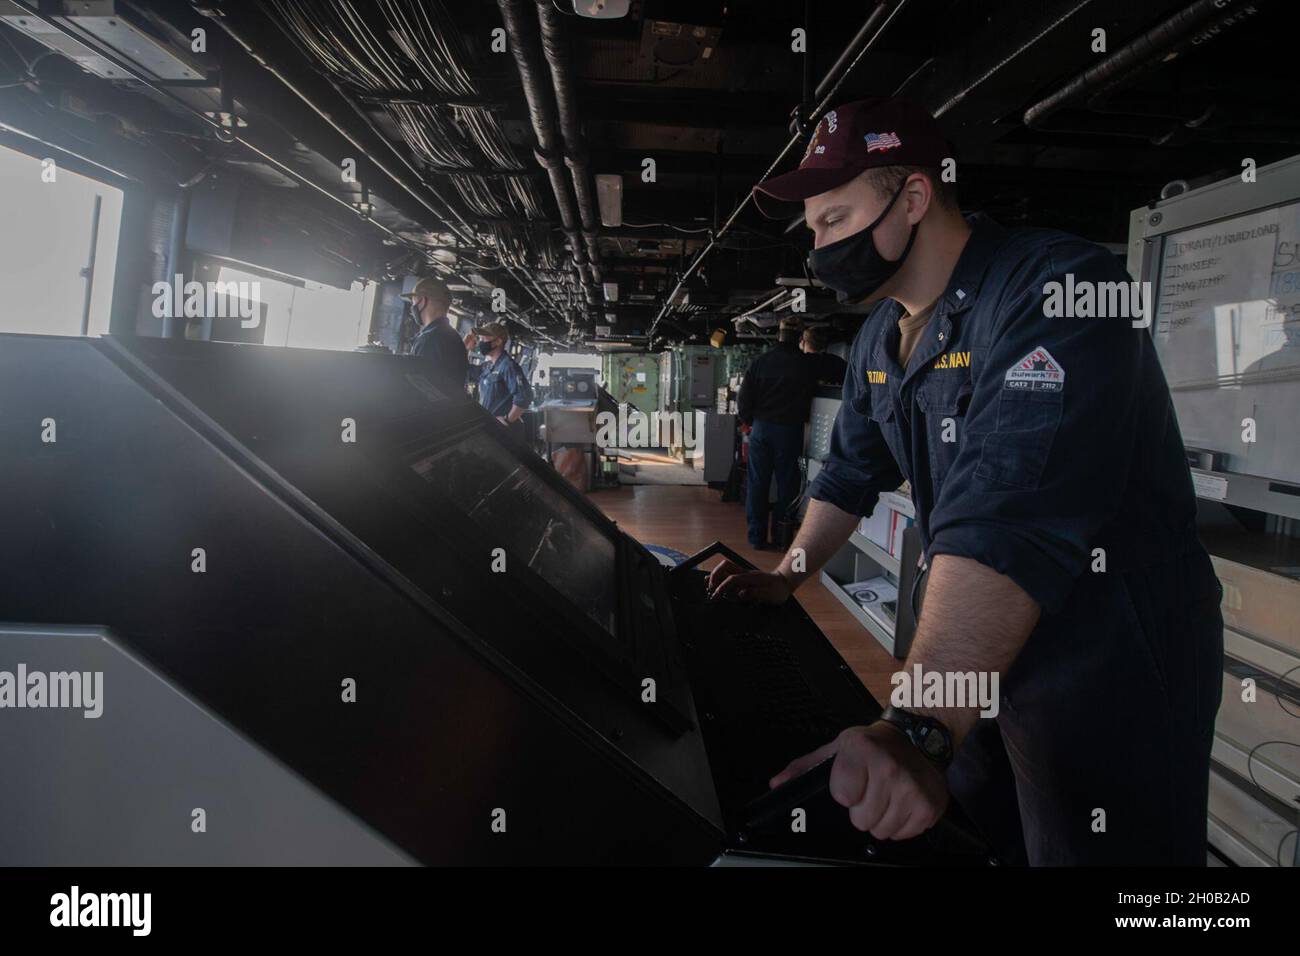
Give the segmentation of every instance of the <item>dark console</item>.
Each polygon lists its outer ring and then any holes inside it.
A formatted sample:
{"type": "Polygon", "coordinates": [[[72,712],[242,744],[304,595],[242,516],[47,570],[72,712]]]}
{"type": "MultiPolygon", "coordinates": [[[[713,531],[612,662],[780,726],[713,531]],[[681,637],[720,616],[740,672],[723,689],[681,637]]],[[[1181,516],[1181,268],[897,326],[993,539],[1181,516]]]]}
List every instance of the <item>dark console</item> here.
{"type": "Polygon", "coordinates": [[[411,358],[154,339],[71,339],[0,335],[0,527],[0,670],[37,657],[60,669],[104,671],[104,714],[97,722],[32,719],[10,760],[51,750],[91,762],[104,783],[53,808],[41,796],[65,779],[37,766],[0,784],[0,803],[17,808],[26,837],[0,849],[1,863],[195,862],[199,842],[167,836],[205,802],[223,807],[211,819],[245,818],[256,839],[227,834],[221,862],[318,860],[320,846],[341,848],[328,862],[519,863],[708,863],[720,859],[814,859],[844,862],[984,862],[983,849],[952,828],[906,844],[878,845],[854,832],[817,777],[763,800],[768,776],[847,726],[875,718],[878,706],[795,602],[777,611],[705,601],[700,557],[670,572],[468,399],[440,393],[411,358]],[[92,845],[58,837],[70,813],[98,835],[92,845]],[[190,756],[142,763],[134,756],[148,748],[190,756]],[[807,810],[807,834],[789,831],[791,807],[807,810]]]}

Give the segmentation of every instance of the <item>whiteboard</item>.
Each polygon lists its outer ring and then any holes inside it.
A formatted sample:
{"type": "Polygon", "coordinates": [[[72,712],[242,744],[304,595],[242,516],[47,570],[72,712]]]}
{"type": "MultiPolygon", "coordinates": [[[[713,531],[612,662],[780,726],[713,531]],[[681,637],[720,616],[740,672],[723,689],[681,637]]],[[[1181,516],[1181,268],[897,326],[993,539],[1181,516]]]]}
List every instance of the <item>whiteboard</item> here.
{"type": "Polygon", "coordinates": [[[1170,233],[1165,239],[1157,284],[1153,338],[1172,392],[1184,440],[1189,447],[1221,453],[1228,471],[1300,484],[1300,203],[1292,203],[1170,233]]]}

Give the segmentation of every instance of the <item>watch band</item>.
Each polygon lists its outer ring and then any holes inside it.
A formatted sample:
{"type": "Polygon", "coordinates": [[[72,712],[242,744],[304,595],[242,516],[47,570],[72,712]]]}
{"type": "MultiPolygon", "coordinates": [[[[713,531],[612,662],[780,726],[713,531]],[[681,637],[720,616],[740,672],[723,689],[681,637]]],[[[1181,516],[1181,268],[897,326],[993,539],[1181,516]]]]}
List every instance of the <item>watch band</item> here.
{"type": "Polygon", "coordinates": [[[900,730],[918,750],[925,757],[941,771],[946,771],[953,759],[952,734],[944,724],[935,718],[915,713],[889,705],[882,713],[879,720],[890,724],[900,730]]]}

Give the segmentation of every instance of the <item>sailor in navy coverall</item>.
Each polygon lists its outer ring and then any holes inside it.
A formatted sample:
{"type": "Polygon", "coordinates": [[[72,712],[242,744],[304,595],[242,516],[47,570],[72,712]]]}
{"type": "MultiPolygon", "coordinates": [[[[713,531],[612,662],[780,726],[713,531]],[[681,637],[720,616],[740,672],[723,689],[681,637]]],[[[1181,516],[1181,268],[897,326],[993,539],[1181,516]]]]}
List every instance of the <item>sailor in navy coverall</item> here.
{"type": "Polygon", "coordinates": [[[1222,683],[1221,589],[1194,530],[1195,496],[1166,382],[1140,312],[1095,319],[1045,316],[1045,291],[1072,274],[1074,286],[1130,281],[1113,254],[1077,237],[1045,229],[1004,229],[984,216],[962,217],[937,173],[950,149],[927,114],[908,103],[841,106],[820,123],[800,169],[758,186],[763,211],[800,199],[817,244],[809,262],[820,279],[847,300],[877,302],[854,341],[828,462],[812,486],[810,511],[791,551],[775,572],[745,572],[724,561],[710,576],[714,593],[780,602],[834,553],[881,493],[909,480],[923,549],[919,623],[903,672],[992,673],[1000,679],[994,715],[959,701],[891,706],[878,724],[854,728],[775,775],[774,786],[832,757],[831,791],[859,827],[881,838],[909,838],[932,826],[952,796],[992,842],[1003,861],[1039,864],[1205,864],[1210,745],[1222,683]]]}

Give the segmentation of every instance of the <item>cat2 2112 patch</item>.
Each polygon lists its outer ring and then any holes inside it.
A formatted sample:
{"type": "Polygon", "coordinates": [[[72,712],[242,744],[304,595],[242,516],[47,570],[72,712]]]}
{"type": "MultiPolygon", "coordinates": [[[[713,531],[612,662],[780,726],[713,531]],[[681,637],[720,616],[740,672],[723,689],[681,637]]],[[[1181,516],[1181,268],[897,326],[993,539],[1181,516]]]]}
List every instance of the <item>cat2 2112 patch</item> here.
{"type": "Polygon", "coordinates": [[[1038,346],[1009,369],[1005,375],[1004,388],[1009,390],[1062,391],[1066,373],[1062,367],[1044,347],[1038,346]]]}

